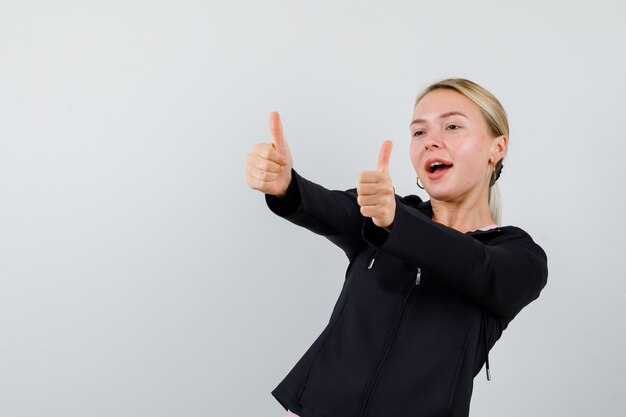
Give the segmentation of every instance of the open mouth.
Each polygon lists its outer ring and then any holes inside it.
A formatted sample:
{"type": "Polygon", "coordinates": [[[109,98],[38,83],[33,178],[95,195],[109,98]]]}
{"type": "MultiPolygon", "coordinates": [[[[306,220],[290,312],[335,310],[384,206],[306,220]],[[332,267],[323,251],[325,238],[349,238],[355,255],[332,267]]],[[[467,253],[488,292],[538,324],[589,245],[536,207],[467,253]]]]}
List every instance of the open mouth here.
{"type": "Polygon", "coordinates": [[[436,179],[440,178],[447,173],[450,168],[452,168],[453,164],[444,160],[440,159],[432,159],[425,162],[425,169],[427,173],[428,178],[432,179],[436,179]]]}
{"type": "Polygon", "coordinates": [[[441,170],[449,169],[452,165],[453,164],[449,164],[438,161],[437,161],[428,165],[428,172],[430,173],[434,173],[441,170]]]}

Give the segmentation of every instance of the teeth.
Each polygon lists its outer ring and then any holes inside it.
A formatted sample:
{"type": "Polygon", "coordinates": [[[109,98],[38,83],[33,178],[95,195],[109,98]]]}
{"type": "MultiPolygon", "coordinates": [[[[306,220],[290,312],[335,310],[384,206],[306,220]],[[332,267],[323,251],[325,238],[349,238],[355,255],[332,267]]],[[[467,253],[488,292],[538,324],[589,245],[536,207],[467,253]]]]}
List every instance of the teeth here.
{"type": "Polygon", "coordinates": [[[447,165],[441,162],[437,161],[430,164],[428,168],[430,172],[434,172],[438,167],[443,167],[447,165]]]}

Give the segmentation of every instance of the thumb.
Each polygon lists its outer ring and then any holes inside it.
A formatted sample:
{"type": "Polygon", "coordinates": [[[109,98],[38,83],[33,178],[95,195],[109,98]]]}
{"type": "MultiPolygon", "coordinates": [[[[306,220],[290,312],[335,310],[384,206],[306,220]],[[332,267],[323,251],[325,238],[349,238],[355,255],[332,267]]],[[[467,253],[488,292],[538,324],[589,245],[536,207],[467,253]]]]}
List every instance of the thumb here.
{"type": "Polygon", "coordinates": [[[386,140],[381,147],[378,158],[377,169],[378,171],[387,172],[389,171],[388,168],[390,158],[393,145],[393,142],[390,140],[386,140]]]}
{"type": "Polygon", "coordinates": [[[281,121],[280,116],[278,112],[271,112],[269,121],[270,127],[270,131],[273,138],[273,142],[274,146],[279,153],[284,157],[288,157],[288,147],[286,139],[285,139],[281,121]]]}

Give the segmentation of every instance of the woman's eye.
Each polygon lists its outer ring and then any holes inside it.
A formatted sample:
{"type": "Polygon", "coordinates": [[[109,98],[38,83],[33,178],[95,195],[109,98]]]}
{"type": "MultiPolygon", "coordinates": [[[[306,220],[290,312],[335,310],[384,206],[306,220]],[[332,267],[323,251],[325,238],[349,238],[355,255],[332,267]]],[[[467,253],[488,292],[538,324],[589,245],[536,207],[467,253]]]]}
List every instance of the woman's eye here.
{"type": "Polygon", "coordinates": [[[424,132],[420,130],[418,130],[413,133],[414,138],[415,137],[423,136],[424,132]]]}
{"type": "Polygon", "coordinates": [[[452,124],[447,127],[450,130],[456,130],[460,128],[460,127],[461,126],[452,124]]]}

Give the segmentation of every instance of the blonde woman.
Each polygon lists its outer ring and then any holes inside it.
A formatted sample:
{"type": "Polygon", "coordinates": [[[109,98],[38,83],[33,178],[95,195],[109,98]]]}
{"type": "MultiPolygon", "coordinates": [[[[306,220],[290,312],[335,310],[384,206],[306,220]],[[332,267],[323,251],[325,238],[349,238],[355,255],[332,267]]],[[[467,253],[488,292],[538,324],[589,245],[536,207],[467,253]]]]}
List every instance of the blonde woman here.
{"type": "Polygon", "coordinates": [[[506,114],[498,100],[481,86],[464,79],[448,79],[431,85],[417,98],[410,127],[411,133],[410,158],[415,169],[417,184],[430,195],[427,202],[414,195],[402,197],[395,194],[388,166],[393,143],[383,142],[376,170],[360,172],[357,188],[334,192],[307,180],[294,170],[292,157],[277,112],[269,116],[273,143],[256,144],[247,158],[246,181],[251,188],[265,193],[266,203],[275,214],[325,237],[343,250],[349,261],[344,284],[327,327],[272,394],[292,416],[315,417],[468,416],[474,378],[484,365],[489,380],[488,352],[521,309],[537,298],[547,282],[547,259],[545,253],[522,228],[500,225],[496,185],[507,149],[509,135],[506,114]]]}

